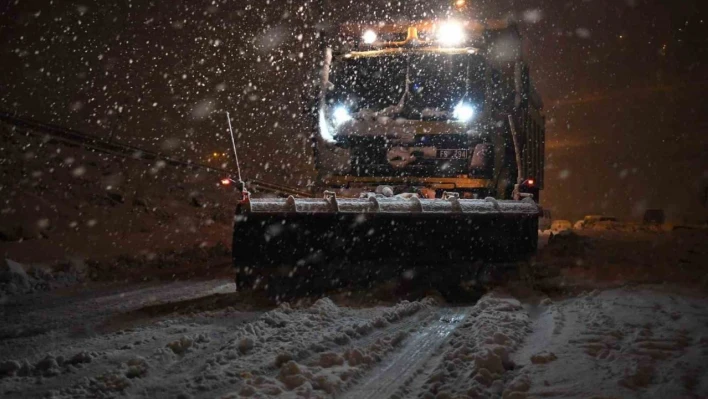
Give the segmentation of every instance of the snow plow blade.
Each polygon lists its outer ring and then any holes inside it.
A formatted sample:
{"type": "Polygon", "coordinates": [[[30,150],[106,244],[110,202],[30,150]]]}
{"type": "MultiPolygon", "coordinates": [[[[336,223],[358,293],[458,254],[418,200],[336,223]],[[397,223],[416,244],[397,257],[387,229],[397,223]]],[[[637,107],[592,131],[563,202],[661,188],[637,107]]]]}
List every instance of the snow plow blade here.
{"type": "Polygon", "coordinates": [[[366,198],[339,198],[329,195],[322,199],[268,198],[243,200],[236,210],[233,239],[233,258],[237,273],[236,281],[240,289],[268,288],[277,292],[297,288],[334,288],[340,285],[381,280],[422,268],[458,281],[475,261],[493,262],[514,261],[534,253],[537,248],[539,207],[530,199],[519,201],[498,201],[494,199],[459,199],[455,196],[443,199],[428,199],[374,196],[366,198]]]}

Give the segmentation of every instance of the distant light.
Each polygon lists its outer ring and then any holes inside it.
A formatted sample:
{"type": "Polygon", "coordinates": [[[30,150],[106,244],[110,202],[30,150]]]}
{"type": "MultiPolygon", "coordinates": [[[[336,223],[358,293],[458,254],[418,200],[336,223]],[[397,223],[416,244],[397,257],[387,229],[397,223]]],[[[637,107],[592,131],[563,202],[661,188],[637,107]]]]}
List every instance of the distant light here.
{"type": "Polygon", "coordinates": [[[441,45],[448,46],[455,46],[461,44],[465,38],[464,33],[463,27],[459,23],[455,22],[446,22],[439,26],[436,36],[438,41],[441,45]]]}
{"type": "Polygon", "coordinates": [[[465,6],[466,2],[465,0],[456,0],[455,2],[455,6],[458,8],[463,8],[465,6]]]}
{"type": "Polygon", "coordinates": [[[467,103],[461,102],[454,107],[453,113],[453,117],[458,120],[462,122],[467,122],[471,120],[475,115],[475,108],[471,105],[467,103]]]}
{"type": "Polygon", "coordinates": [[[362,39],[365,44],[373,44],[377,39],[377,33],[372,30],[366,30],[362,36],[362,39]]]}
{"type": "Polygon", "coordinates": [[[227,178],[223,178],[225,179],[221,179],[221,184],[224,185],[230,185],[231,183],[231,179],[227,178]]]}
{"type": "Polygon", "coordinates": [[[218,157],[219,155],[219,153],[215,152],[213,154],[214,157],[218,157]]]}
{"type": "Polygon", "coordinates": [[[535,183],[534,179],[529,179],[528,178],[527,183],[529,186],[533,186],[535,183]]]}
{"type": "Polygon", "coordinates": [[[352,118],[349,112],[346,107],[342,106],[337,106],[334,110],[333,115],[333,119],[335,126],[338,126],[352,119],[352,118]]]}

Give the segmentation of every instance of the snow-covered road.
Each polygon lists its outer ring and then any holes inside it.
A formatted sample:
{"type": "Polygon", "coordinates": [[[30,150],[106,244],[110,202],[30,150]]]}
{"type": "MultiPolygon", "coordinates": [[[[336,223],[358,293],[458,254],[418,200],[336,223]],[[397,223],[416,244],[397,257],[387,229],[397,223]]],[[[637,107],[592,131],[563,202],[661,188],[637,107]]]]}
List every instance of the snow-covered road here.
{"type": "Polygon", "coordinates": [[[556,237],[532,264],[520,265],[516,277],[494,283],[498,285],[476,301],[451,305],[408,287],[409,301],[397,301],[395,285],[385,281],[368,290],[339,293],[327,298],[300,298],[297,303],[276,305],[250,293],[238,293],[224,271],[219,278],[186,278],[167,283],[147,282],[96,283],[13,297],[0,306],[0,398],[48,397],[63,398],[123,397],[168,398],[438,398],[611,397],[634,398],[708,398],[708,300],[705,293],[705,233],[693,231],[662,233],[611,232],[599,237],[593,232],[556,237]]]}
{"type": "Polygon", "coordinates": [[[227,278],[201,281],[156,282],[140,284],[113,283],[109,284],[92,284],[44,293],[17,296],[0,308],[0,315],[4,322],[0,327],[0,339],[24,339],[43,334],[51,334],[55,339],[68,335],[92,334],[93,330],[102,328],[119,321],[115,316],[138,315],[141,310],[153,309],[162,305],[171,304],[173,309],[183,306],[191,300],[225,292],[234,292],[235,284],[227,278]]]}
{"type": "Polygon", "coordinates": [[[575,298],[552,302],[547,300],[533,312],[531,331],[524,344],[512,357],[530,383],[532,397],[589,397],[602,394],[606,397],[648,397],[663,398],[708,397],[708,301],[702,298],[666,291],[659,287],[634,287],[585,293],[575,298]]]}
{"type": "Polygon", "coordinates": [[[346,307],[326,298],[293,306],[284,304],[266,311],[257,307],[236,309],[227,298],[237,296],[223,280],[176,284],[161,288],[150,286],[103,290],[92,295],[85,293],[41,310],[48,300],[35,298],[21,308],[28,318],[15,315],[7,319],[17,326],[49,317],[52,328],[23,336],[5,336],[1,342],[0,391],[3,397],[173,397],[211,398],[216,397],[472,398],[477,397],[705,397],[708,393],[708,339],[705,334],[708,323],[708,300],[650,286],[616,288],[552,300],[536,291],[513,295],[501,289],[486,294],[475,305],[450,307],[430,298],[391,305],[346,307]],[[104,326],[90,333],[76,333],[76,323],[104,326]],[[72,307],[78,310],[73,317],[62,321],[72,307]]]}
{"type": "Polygon", "coordinates": [[[408,385],[416,378],[423,380],[421,372],[426,364],[435,365],[440,362],[440,357],[437,351],[441,345],[456,328],[458,324],[464,320],[469,312],[469,307],[460,309],[444,309],[439,312],[438,319],[416,331],[410,335],[402,349],[370,371],[364,379],[355,385],[345,394],[342,398],[387,398],[399,391],[406,390],[408,385]]]}

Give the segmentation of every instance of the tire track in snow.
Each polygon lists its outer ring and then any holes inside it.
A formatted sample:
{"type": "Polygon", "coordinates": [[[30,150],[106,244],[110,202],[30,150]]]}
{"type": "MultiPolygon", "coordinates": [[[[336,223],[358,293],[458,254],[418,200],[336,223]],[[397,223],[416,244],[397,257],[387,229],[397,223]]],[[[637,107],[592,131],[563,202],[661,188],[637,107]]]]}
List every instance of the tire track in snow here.
{"type": "MultiPolygon", "coordinates": [[[[412,302],[404,301],[395,305],[360,309],[339,307],[324,297],[308,308],[296,310],[288,308],[284,316],[290,321],[281,326],[270,325],[272,338],[290,336],[282,345],[272,345],[278,340],[268,339],[268,346],[255,345],[254,354],[243,354],[225,364],[220,373],[241,376],[240,380],[232,384],[225,384],[208,390],[208,396],[203,396],[201,392],[192,392],[193,397],[237,397],[241,395],[250,395],[258,397],[329,397],[343,391],[391,356],[399,350],[405,339],[422,324],[438,317],[439,308],[432,299],[412,302]],[[315,321],[320,316],[325,316],[319,321],[315,321]],[[304,330],[308,336],[301,336],[304,330]]],[[[221,351],[229,352],[228,346],[239,343],[239,339],[232,340],[232,344],[222,345],[221,351]]],[[[261,339],[252,336],[255,342],[261,339]]],[[[262,317],[269,319],[268,313],[262,317]]],[[[282,310],[276,309],[273,314],[282,310]]]]}
{"type": "Polygon", "coordinates": [[[414,334],[407,340],[402,349],[368,373],[364,379],[355,386],[349,388],[342,398],[389,398],[400,389],[402,385],[409,381],[418,374],[425,364],[435,360],[434,353],[467,315],[470,308],[461,309],[446,309],[442,310],[437,320],[414,334]]]}

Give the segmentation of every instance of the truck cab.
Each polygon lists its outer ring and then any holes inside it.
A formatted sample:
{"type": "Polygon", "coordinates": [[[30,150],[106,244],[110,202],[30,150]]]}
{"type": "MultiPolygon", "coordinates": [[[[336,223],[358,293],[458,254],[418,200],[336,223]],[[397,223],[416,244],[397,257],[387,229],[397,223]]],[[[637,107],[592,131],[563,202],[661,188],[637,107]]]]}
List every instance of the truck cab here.
{"type": "Polygon", "coordinates": [[[521,39],[517,26],[503,22],[481,24],[475,21],[448,18],[397,23],[343,24],[326,49],[321,75],[321,86],[313,144],[319,181],[330,189],[371,191],[374,186],[389,185],[396,192],[416,192],[427,197],[439,197],[443,191],[457,192],[464,198],[482,198],[489,196],[504,199],[524,191],[538,200],[543,183],[543,165],[544,121],[540,99],[533,89],[527,67],[521,57],[521,39]]]}

